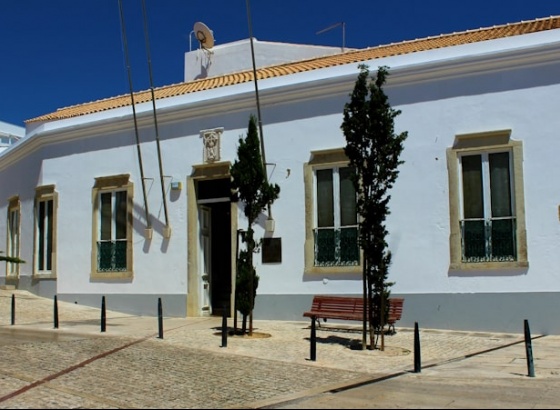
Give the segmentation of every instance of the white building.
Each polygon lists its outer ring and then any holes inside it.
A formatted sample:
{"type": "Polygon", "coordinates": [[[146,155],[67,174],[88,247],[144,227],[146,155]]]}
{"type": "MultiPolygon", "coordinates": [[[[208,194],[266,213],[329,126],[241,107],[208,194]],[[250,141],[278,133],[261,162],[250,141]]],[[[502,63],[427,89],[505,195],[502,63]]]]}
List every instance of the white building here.
{"type": "MultiPolygon", "coordinates": [[[[280,198],[273,205],[274,232],[264,230],[268,215],[262,215],[257,235],[268,239],[256,259],[259,284],[254,318],[301,320],[314,294],[362,294],[360,259],[335,252],[319,255],[315,252],[316,212],[327,204],[316,199],[316,180],[331,176],[335,193],[347,161],[343,153],[342,113],[358,74],[358,64],[367,63],[373,73],[378,66],[389,66],[390,76],[385,90],[394,109],[402,110],[396,121],[396,132],[408,131],[399,176],[393,189],[387,226],[393,259],[390,275],[392,295],[406,298],[401,326],[474,330],[521,331],[526,318],[535,332],[560,334],[560,319],[551,313],[560,308],[560,233],[559,226],[560,168],[556,168],[560,123],[560,16],[349,51],[309,48],[307,57],[295,53],[268,66],[263,60],[257,72],[269,180],[281,186],[280,198]]],[[[150,91],[134,94],[137,133],[129,94],[69,107],[26,121],[26,138],[0,157],[0,233],[0,248],[29,262],[23,265],[7,265],[0,282],[63,300],[97,306],[105,295],[109,309],[155,315],[158,297],[162,297],[165,316],[200,316],[231,308],[238,229],[246,228],[241,203],[229,202],[229,168],[235,160],[238,138],[245,135],[250,115],[257,112],[252,68],[210,70],[203,58],[211,58],[220,68],[231,47],[197,50],[185,58],[187,78],[198,79],[155,89],[158,131],[156,136],[150,91]],[[187,64],[195,59],[195,70],[192,78],[187,64]]],[[[342,227],[333,221],[331,233],[342,227]]]]}
{"type": "Polygon", "coordinates": [[[0,152],[5,150],[20,140],[25,134],[25,128],[1,121],[0,122],[0,152]]]}

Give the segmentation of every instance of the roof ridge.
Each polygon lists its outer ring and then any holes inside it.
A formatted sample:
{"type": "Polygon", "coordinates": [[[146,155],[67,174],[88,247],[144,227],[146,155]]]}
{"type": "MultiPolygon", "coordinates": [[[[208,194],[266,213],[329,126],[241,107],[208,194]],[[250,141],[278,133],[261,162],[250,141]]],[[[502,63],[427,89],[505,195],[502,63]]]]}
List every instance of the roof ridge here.
{"type": "Polygon", "coordinates": [[[532,23],[549,20],[556,18],[560,18],[560,15],[552,15],[548,17],[538,18],[530,20],[524,20],[517,22],[500,24],[491,26],[481,27],[474,29],[467,29],[462,31],[458,31],[450,33],[442,33],[437,35],[433,35],[424,37],[420,37],[415,39],[407,40],[374,46],[376,48],[380,47],[391,46],[399,44],[408,44],[421,41],[428,40],[446,38],[458,35],[473,33],[477,32],[495,30],[500,28],[517,26],[524,25],[528,23],[532,23]]]}
{"type": "MultiPolygon", "coordinates": [[[[257,68],[257,79],[263,79],[276,77],[356,62],[396,55],[412,53],[520,35],[560,28],[560,15],[529,20],[449,33],[375,46],[362,49],[354,49],[334,54],[257,68]],[[545,28],[541,23],[551,22],[545,28]],[[494,34],[484,36],[489,33],[494,34]]],[[[253,70],[245,70],[237,72],[219,75],[191,81],[171,84],[154,88],[155,99],[161,99],[219,87],[253,81],[253,70]]],[[[130,93],[89,102],[60,108],[56,112],[44,115],[25,121],[26,123],[64,119],[108,110],[131,105],[130,93]]],[[[144,102],[151,101],[151,93],[148,99],[146,93],[150,92],[152,88],[134,92],[135,104],[144,102]]]]}

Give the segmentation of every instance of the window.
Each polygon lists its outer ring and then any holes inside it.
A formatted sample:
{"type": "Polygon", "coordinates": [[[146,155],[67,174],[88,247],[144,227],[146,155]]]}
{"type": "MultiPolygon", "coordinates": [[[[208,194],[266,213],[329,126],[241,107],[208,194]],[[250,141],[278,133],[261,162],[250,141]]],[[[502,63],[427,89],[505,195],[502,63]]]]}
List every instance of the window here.
{"type": "Polygon", "coordinates": [[[461,220],[462,246],[462,262],[516,261],[515,232],[515,219],[513,212],[511,189],[510,152],[498,152],[496,153],[470,154],[461,156],[460,161],[462,178],[463,216],[461,220]]]}
{"type": "MultiPolygon", "coordinates": [[[[7,245],[8,245],[7,256],[18,258],[20,257],[20,202],[18,197],[14,197],[9,200],[8,209],[8,228],[7,232],[8,236],[7,245]]],[[[7,278],[17,278],[19,275],[19,264],[7,262],[7,278]]]]}
{"type": "Polygon", "coordinates": [[[477,269],[523,267],[528,266],[524,212],[522,162],[522,146],[520,142],[509,140],[509,130],[493,133],[458,136],[453,149],[448,150],[449,178],[450,184],[451,234],[451,267],[455,269],[477,269]]]}
{"type": "Polygon", "coordinates": [[[312,159],[305,167],[306,205],[306,226],[305,269],[306,273],[355,273],[360,272],[361,254],[358,242],[358,217],[356,207],[356,193],[351,178],[353,170],[350,166],[342,148],[333,150],[317,151],[312,153],[312,159]]]}
{"type": "Polygon", "coordinates": [[[18,140],[18,138],[17,137],[9,136],[0,136],[0,146],[8,146],[13,144],[17,142],[18,140]]]}
{"type": "Polygon", "coordinates": [[[57,196],[53,185],[36,188],[35,209],[35,238],[34,257],[35,265],[34,274],[40,276],[56,276],[56,218],[57,196]]]}
{"type": "Polygon", "coordinates": [[[325,169],[319,169],[315,171],[316,191],[316,226],[314,230],[315,244],[315,266],[348,265],[357,265],[359,261],[358,230],[356,207],[356,193],[351,179],[352,167],[334,167],[325,169]]]}
{"type": "Polygon", "coordinates": [[[119,278],[132,276],[132,185],[127,174],[113,177],[97,178],[94,190],[93,222],[95,235],[95,240],[93,246],[92,268],[93,276],[105,278],[119,278]]]}
{"type": "Polygon", "coordinates": [[[98,244],[98,271],[126,271],[127,267],[126,262],[126,251],[127,243],[126,239],[127,195],[126,191],[117,191],[115,192],[104,192],[100,194],[100,201],[99,224],[100,230],[98,244]]]}

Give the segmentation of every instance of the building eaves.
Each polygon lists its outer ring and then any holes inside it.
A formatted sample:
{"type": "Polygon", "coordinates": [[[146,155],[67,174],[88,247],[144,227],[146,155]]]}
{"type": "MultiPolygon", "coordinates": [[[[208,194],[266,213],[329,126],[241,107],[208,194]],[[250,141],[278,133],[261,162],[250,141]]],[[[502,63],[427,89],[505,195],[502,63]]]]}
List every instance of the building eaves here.
{"type": "MultiPolygon", "coordinates": [[[[513,23],[418,39],[347,52],[295,62],[260,68],[256,70],[257,79],[261,80],[342,65],[364,62],[375,59],[473,43],[551,30],[560,28],[560,15],[551,17],[513,23]]],[[[156,100],[178,96],[253,81],[253,70],[241,72],[154,88],[154,96],[156,100]]],[[[77,105],[61,108],[54,112],[31,119],[25,123],[53,121],[86,115],[132,105],[132,97],[128,94],[77,105]]],[[[151,89],[134,93],[133,97],[135,105],[151,101],[152,95],[151,89]]]]}

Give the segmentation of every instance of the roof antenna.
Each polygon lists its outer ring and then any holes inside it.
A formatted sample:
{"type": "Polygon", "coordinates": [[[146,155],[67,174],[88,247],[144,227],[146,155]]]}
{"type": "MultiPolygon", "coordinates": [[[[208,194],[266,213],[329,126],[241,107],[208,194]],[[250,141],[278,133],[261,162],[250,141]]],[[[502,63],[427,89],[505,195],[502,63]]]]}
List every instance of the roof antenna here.
{"type": "Polygon", "coordinates": [[[335,28],[339,26],[342,26],[342,52],[345,52],[345,22],[338,22],[324,29],[317,32],[316,31],[316,35],[318,35],[328,31],[335,28]]]}

